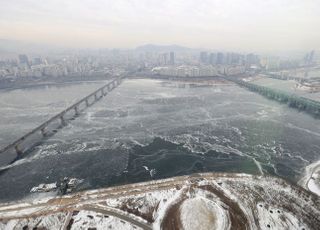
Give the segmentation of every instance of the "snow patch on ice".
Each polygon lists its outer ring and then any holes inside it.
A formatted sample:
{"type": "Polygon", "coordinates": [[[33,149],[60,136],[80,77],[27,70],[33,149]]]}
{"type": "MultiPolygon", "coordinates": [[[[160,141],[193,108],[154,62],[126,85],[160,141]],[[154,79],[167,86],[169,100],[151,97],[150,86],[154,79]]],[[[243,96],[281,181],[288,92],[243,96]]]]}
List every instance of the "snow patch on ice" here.
{"type": "Polygon", "coordinates": [[[33,193],[36,192],[47,192],[57,189],[57,187],[56,183],[52,183],[48,184],[40,184],[37,186],[34,187],[29,191],[33,193]]]}

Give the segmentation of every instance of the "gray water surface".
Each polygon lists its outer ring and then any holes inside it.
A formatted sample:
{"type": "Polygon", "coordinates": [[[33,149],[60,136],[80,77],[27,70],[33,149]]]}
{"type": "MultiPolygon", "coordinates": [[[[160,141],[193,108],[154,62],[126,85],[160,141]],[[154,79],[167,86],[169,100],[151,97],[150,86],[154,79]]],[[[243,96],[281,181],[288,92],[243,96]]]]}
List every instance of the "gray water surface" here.
{"type": "MultiPolygon", "coordinates": [[[[307,165],[320,159],[320,128],[319,121],[306,114],[290,108],[286,105],[270,100],[232,84],[212,85],[203,86],[158,80],[144,79],[124,80],[121,85],[102,100],[87,110],[78,118],[62,129],[52,137],[36,147],[24,158],[5,168],[0,175],[0,200],[9,200],[27,197],[31,188],[41,183],[52,183],[66,176],[85,179],[79,190],[168,177],[198,172],[212,171],[219,172],[237,172],[278,175],[294,182],[298,180],[307,165]],[[144,166],[156,173],[152,177],[144,166]]],[[[59,110],[54,106],[39,106],[30,99],[25,98],[24,108],[12,114],[10,125],[1,135],[6,138],[8,133],[16,128],[28,129],[32,122],[15,122],[21,116],[32,119],[30,114],[36,113],[40,117],[46,117],[50,109],[59,110]],[[30,109],[32,106],[44,109],[30,109]]],[[[59,98],[68,98],[68,88],[72,91],[79,86],[68,86],[59,94],[59,98]]],[[[9,108],[2,106],[1,113],[9,108]]],[[[21,95],[26,93],[21,89],[21,95]]],[[[46,88],[42,91],[46,95],[46,88]]]]}

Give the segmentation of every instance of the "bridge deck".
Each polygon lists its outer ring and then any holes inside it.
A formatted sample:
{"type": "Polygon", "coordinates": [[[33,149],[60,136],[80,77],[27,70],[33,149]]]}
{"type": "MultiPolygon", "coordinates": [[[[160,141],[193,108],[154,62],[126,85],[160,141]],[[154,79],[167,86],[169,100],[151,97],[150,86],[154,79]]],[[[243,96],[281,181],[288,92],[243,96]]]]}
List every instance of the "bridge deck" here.
{"type": "Polygon", "coordinates": [[[67,108],[61,112],[51,118],[32,130],[15,141],[4,148],[0,150],[0,154],[2,154],[13,148],[15,148],[18,154],[19,146],[19,145],[30,136],[40,131],[43,135],[43,130],[51,123],[61,118],[61,122],[64,122],[64,115],[66,115],[68,111],[75,110],[75,114],[77,115],[79,110],[79,106],[83,103],[85,103],[86,107],[85,108],[93,104],[115,88],[121,84],[122,78],[123,77],[120,77],[113,80],[80,100],[67,108]],[[94,99],[93,103],[89,104],[88,100],[93,97],[94,99]],[[105,91],[107,88],[107,92],[105,91]],[[100,96],[98,95],[100,92],[100,96]]]}
{"type": "Polygon", "coordinates": [[[294,107],[300,110],[303,110],[317,117],[320,117],[320,102],[294,94],[292,94],[282,91],[263,86],[258,85],[248,82],[243,81],[243,80],[232,77],[224,77],[228,80],[236,83],[241,86],[248,88],[248,89],[256,92],[269,98],[282,102],[287,103],[292,107],[294,107]]]}

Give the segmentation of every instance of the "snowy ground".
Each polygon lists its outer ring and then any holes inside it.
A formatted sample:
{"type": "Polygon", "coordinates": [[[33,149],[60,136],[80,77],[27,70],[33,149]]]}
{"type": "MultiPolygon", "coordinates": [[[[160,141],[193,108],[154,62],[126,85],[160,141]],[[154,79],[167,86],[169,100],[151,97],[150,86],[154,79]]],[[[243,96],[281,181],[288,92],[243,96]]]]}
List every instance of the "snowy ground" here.
{"type": "Polygon", "coordinates": [[[320,196],[320,162],[317,162],[317,164],[313,171],[309,180],[307,184],[307,188],[312,192],[320,196]]]}
{"type": "Polygon", "coordinates": [[[318,162],[315,162],[306,167],[305,172],[305,174],[298,183],[299,184],[306,189],[310,191],[319,196],[320,196],[320,161],[316,161],[318,162]]]}
{"type": "Polygon", "coordinates": [[[180,215],[183,228],[186,229],[196,229],[200,230],[205,229],[230,229],[230,218],[228,212],[223,208],[223,204],[217,203],[217,201],[213,201],[202,197],[196,197],[194,198],[188,199],[183,202],[180,208],[181,215],[180,215]]]}
{"type": "Polygon", "coordinates": [[[31,229],[35,228],[60,229],[213,229],[313,229],[317,229],[320,225],[320,198],[314,194],[290,184],[279,178],[241,174],[222,174],[206,173],[141,183],[127,185],[105,189],[93,190],[61,197],[32,201],[28,203],[4,204],[0,206],[0,229],[31,229]]]}
{"type": "Polygon", "coordinates": [[[308,189],[312,192],[318,195],[319,197],[320,195],[320,182],[319,184],[320,178],[320,171],[317,171],[319,172],[313,174],[312,179],[311,177],[308,183],[308,189]]]}

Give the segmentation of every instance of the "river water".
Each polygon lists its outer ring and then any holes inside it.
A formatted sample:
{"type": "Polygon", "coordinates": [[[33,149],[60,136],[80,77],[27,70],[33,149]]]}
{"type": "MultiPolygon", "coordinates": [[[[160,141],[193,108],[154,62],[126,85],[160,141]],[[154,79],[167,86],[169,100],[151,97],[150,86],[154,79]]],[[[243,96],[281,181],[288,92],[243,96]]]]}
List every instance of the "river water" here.
{"type": "MultiPolygon", "coordinates": [[[[77,190],[87,189],[175,176],[198,172],[236,172],[277,175],[296,183],[303,173],[305,167],[320,158],[320,121],[306,114],[232,84],[214,84],[200,85],[161,80],[141,79],[131,79],[125,81],[107,96],[84,112],[81,116],[71,122],[52,137],[44,141],[21,160],[16,161],[13,165],[3,168],[0,174],[0,201],[27,198],[31,188],[41,183],[53,183],[66,176],[85,180],[77,190]]],[[[1,112],[1,127],[8,127],[1,132],[2,144],[17,135],[12,130],[27,130],[39,121],[39,117],[45,119],[71,102],[82,97],[84,91],[88,93],[99,86],[87,83],[63,86],[63,91],[58,87],[49,89],[45,87],[25,89],[0,93],[1,112]],[[15,94],[17,98],[24,98],[23,106],[14,106],[15,113],[11,111],[11,98],[8,94],[15,94]],[[46,98],[50,95],[50,103],[45,103],[39,98],[46,98]],[[30,97],[38,95],[40,105],[30,97]],[[56,96],[49,91],[59,91],[56,96]]]]}
{"type": "Polygon", "coordinates": [[[24,134],[36,127],[64,109],[76,102],[80,98],[91,93],[105,82],[99,81],[101,82],[86,82],[74,84],[67,83],[65,84],[57,84],[42,86],[36,86],[22,89],[8,90],[0,90],[0,118],[1,116],[0,125],[0,148],[4,147],[20,137],[24,134]]]}

